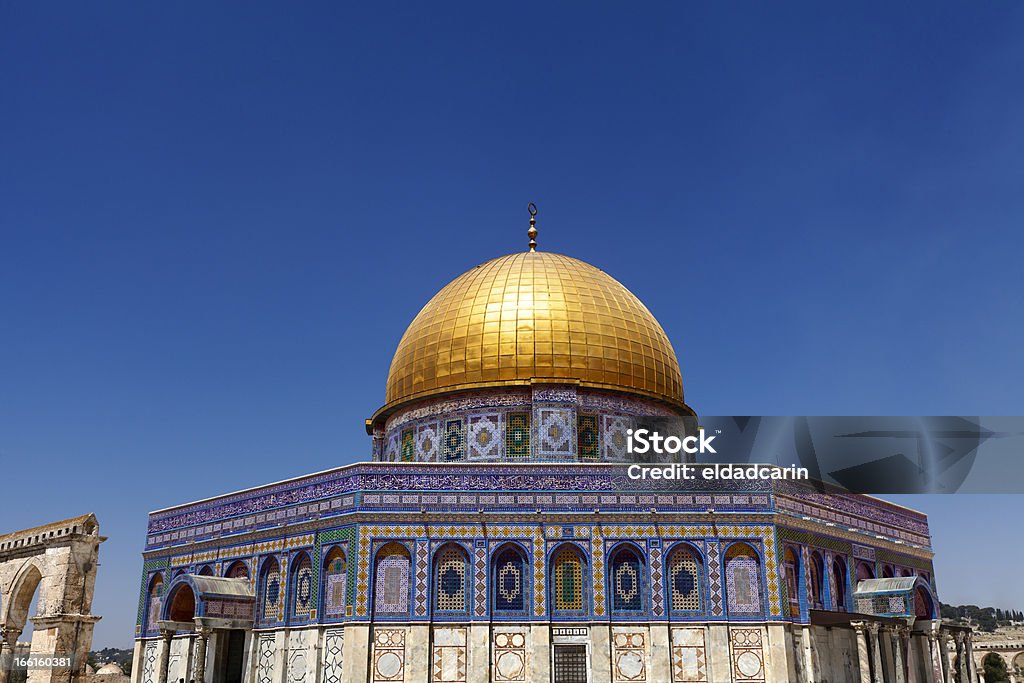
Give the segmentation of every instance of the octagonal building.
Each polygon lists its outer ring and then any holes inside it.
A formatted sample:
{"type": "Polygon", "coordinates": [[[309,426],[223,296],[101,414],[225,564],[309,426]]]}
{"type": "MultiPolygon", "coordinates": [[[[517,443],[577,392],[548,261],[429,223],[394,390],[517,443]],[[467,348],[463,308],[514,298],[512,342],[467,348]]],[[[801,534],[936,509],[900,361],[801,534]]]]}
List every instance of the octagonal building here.
{"type": "Polygon", "coordinates": [[[136,630],[134,683],[507,683],[658,683],[824,681],[944,681],[969,657],[970,635],[940,626],[928,525],[924,514],[868,496],[833,493],[795,482],[702,481],[685,490],[667,482],[636,483],[624,477],[628,430],[646,419],[695,417],[684,398],[681,368],[672,344],[652,313],[624,285],[597,268],[570,257],[536,250],[533,226],[529,250],[493,259],[454,279],[425,304],[400,340],[388,375],[384,403],[365,423],[372,444],[369,461],[153,512],[149,516],[136,630]]]}

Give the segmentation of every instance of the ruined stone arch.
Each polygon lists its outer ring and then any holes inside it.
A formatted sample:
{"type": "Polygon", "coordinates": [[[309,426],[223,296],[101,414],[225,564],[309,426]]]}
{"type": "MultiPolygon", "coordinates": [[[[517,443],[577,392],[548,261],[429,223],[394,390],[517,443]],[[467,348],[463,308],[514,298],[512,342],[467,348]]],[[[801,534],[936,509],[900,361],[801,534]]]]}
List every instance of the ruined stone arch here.
{"type": "Polygon", "coordinates": [[[83,516],[0,536],[0,606],[0,671],[7,671],[14,646],[30,621],[32,625],[32,651],[34,655],[74,658],[76,668],[69,673],[67,669],[32,669],[29,673],[29,683],[49,681],[84,681],[86,656],[90,648],[93,628],[99,618],[91,614],[99,545],[103,542],[95,515],[83,516]],[[38,592],[37,614],[29,614],[31,603],[38,592]]]}

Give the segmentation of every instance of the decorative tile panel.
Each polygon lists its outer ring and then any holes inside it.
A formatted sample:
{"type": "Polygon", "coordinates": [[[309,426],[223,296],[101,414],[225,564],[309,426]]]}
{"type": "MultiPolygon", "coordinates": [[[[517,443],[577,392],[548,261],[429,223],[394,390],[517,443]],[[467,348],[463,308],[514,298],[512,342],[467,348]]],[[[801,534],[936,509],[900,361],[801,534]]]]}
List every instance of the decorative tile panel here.
{"type": "Polygon", "coordinates": [[[500,454],[502,442],[500,413],[470,416],[468,420],[467,437],[468,455],[470,459],[496,459],[500,454]]]}
{"type": "Polygon", "coordinates": [[[344,628],[333,628],[325,630],[324,639],[323,672],[323,683],[343,683],[342,674],[343,668],[344,628]]]}
{"type": "Polygon", "coordinates": [[[613,683],[645,683],[647,679],[646,663],[647,659],[647,649],[646,645],[647,635],[647,630],[626,631],[613,633],[612,673],[613,683]]]}
{"type": "Polygon", "coordinates": [[[374,633],[371,680],[375,683],[387,683],[404,680],[405,664],[405,643],[406,633],[405,629],[377,628],[374,633]]]}
{"type": "Polygon", "coordinates": [[[518,681],[526,681],[527,662],[526,633],[521,630],[497,630],[493,637],[493,670],[495,683],[502,683],[518,681]]]}
{"type": "Polygon", "coordinates": [[[451,462],[464,460],[466,455],[465,425],[463,419],[450,419],[445,422],[445,431],[442,452],[442,460],[445,462],[451,462]]]}
{"type": "Polygon", "coordinates": [[[540,457],[551,457],[565,459],[573,455],[574,437],[573,410],[564,408],[545,408],[537,408],[537,415],[536,436],[537,440],[536,455],[540,457]]]}
{"type": "Polygon", "coordinates": [[[693,628],[675,628],[671,629],[672,659],[672,683],[708,683],[708,672],[705,642],[705,631],[703,627],[693,628]]]}
{"type": "Polygon", "coordinates": [[[731,661],[734,681],[738,683],[764,683],[766,675],[765,671],[763,650],[764,630],[760,628],[730,628],[730,639],[731,661]]]}
{"type": "Polygon", "coordinates": [[[467,676],[468,659],[467,650],[467,630],[463,628],[434,628],[434,635],[432,665],[432,682],[441,683],[465,683],[467,676]]]}

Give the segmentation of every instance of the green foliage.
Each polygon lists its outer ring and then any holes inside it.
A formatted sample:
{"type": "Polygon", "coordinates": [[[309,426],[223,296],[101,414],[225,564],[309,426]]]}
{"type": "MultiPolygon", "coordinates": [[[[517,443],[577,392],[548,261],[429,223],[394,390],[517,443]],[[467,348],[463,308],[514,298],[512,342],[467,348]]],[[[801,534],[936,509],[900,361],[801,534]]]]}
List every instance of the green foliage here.
{"type": "Polygon", "coordinates": [[[984,673],[984,678],[987,683],[1006,683],[1010,681],[1008,669],[1005,661],[1002,657],[995,653],[988,653],[982,661],[984,673]]]}

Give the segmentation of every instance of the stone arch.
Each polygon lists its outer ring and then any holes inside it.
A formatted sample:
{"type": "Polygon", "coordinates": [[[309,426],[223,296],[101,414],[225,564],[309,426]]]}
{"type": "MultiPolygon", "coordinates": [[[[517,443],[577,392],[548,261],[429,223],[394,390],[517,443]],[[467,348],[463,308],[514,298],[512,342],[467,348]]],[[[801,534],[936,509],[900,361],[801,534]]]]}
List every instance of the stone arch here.
{"type": "Polygon", "coordinates": [[[214,571],[211,565],[207,564],[202,566],[197,573],[200,576],[214,576],[214,571]]]}
{"type": "Polygon", "coordinates": [[[675,613],[691,613],[700,612],[703,604],[702,593],[703,560],[699,550],[690,543],[680,542],[671,547],[667,555],[666,567],[668,571],[666,587],[669,610],[675,613]]]}
{"type": "Polygon", "coordinates": [[[1012,659],[1010,663],[1011,668],[1017,671],[1024,671],[1024,652],[1018,652],[1012,659]]]}
{"type": "Polygon", "coordinates": [[[196,616],[197,603],[196,592],[187,578],[173,582],[167,593],[162,612],[163,620],[184,623],[193,622],[196,616]]]}
{"type": "Polygon", "coordinates": [[[832,560],[831,572],[833,599],[833,603],[836,611],[844,612],[848,610],[847,605],[848,564],[845,556],[839,555],[835,555],[832,560]]]}
{"type": "Polygon", "coordinates": [[[753,546],[745,542],[734,542],[728,546],[724,556],[726,599],[729,615],[755,616],[763,613],[761,582],[761,561],[759,553],[753,546]]]}
{"type": "Polygon", "coordinates": [[[470,569],[469,558],[465,548],[456,543],[446,543],[434,552],[432,575],[433,598],[432,603],[434,612],[463,614],[469,612],[470,592],[469,583],[470,569]]]}
{"type": "Polygon", "coordinates": [[[393,540],[377,550],[374,560],[374,576],[373,583],[374,595],[373,604],[375,616],[407,616],[410,610],[411,576],[411,554],[407,545],[393,540]]]}
{"type": "Polygon", "coordinates": [[[493,552],[491,560],[491,609],[495,615],[514,615],[523,616],[528,612],[530,606],[531,586],[533,585],[527,551],[517,542],[507,542],[493,552]]]}
{"type": "Polygon", "coordinates": [[[646,559],[641,549],[634,543],[626,541],[614,545],[609,554],[607,578],[608,582],[608,599],[609,607],[613,615],[642,613],[646,605],[644,597],[647,593],[646,568],[646,559]]]}
{"type": "Polygon", "coordinates": [[[549,561],[550,609],[551,615],[581,615],[585,613],[588,597],[586,587],[588,583],[586,556],[583,550],[575,544],[567,542],[556,547],[551,554],[549,561]]]}
{"type": "MultiPolygon", "coordinates": [[[[36,558],[31,558],[19,571],[11,585],[3,621],[4,626],[22,633],[28,621],[30,606],[43,579],[44,564],[36,558]]],[[[45,604],[41,610],[45,610],[45,604]]]]}
{"type": "Polygon", "coordinates": [[[894,578],[895,574],[893,566],[888,564],[883,566],[882,571],[882,578],[894,578]]]}
{"type": "Polygon", "coordinates": [[[344,549],[339,546],[333,546],[326,552],[322,576],[324,588],[323,607],[324,615],[328,618],[339,618],[347,615],[348,575],[347,558],[344,549]]]}
{"type": "Polygon", "coordinates": [[[929,585],[919,576],[915,583],[913,591],[913,605],[914,615],[916,619],[938,619],[937,601],[932,593],[929,585]]]}
{"type": "Polygon", "coordinates": [[[105,539],[99,535],[99,526],[94,514],[82,516],[15,532],[0,535],[0,633],[3,640],[0,652],[6,652],[38,617],[45,619],[45,628],[33,629],[31,651],[41,657],[73,657],[77,668],[66,675],[70,681],[84,680],[87,654],[91,646],[94,625],[99,618],[91,614],[99,546],[105,539]],[[30,614],[33,600],[37,600],[35,616],[30,614]]]}

